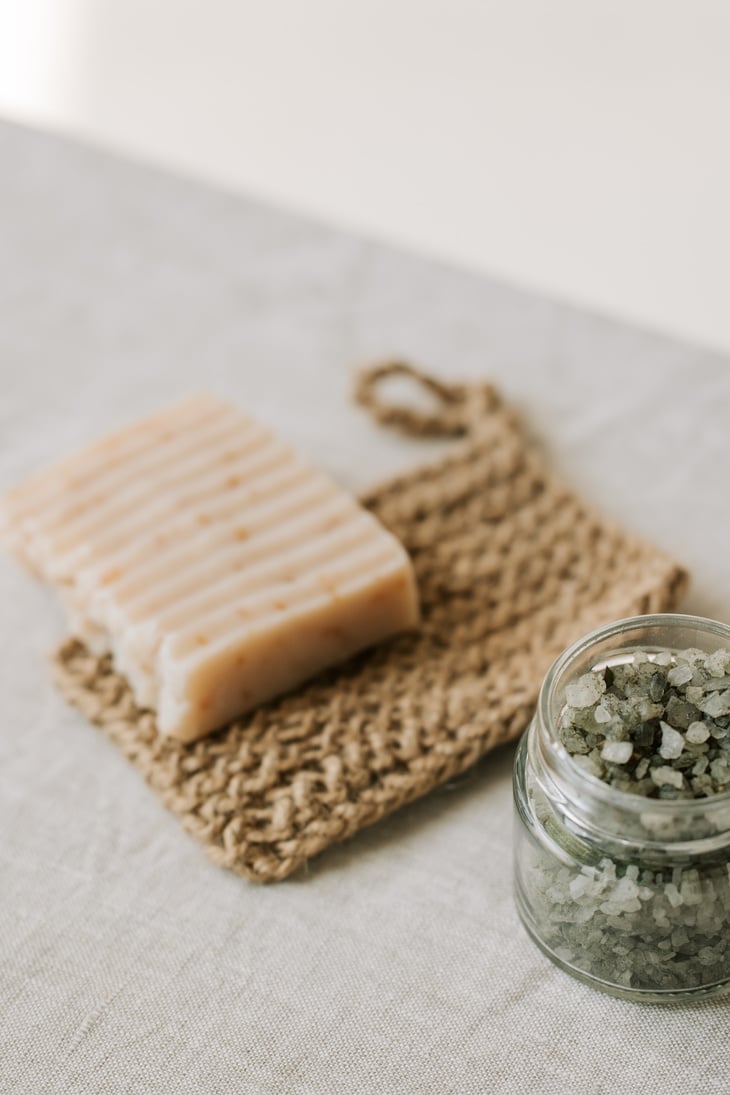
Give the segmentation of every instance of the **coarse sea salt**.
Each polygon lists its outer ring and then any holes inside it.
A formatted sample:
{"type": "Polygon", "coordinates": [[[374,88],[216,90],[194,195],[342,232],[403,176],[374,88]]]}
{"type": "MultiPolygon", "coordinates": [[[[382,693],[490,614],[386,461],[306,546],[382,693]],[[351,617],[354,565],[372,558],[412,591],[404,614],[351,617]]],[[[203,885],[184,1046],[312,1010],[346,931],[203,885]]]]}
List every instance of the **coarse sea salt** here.
{"type": "Polygon", "coordinates": [[[596,797],[593,809],[607,809],[595,832],[573,828],[527,762],[524,788],[537,826],[549,834],[550,842],[527,840],[517,856],[533,930],[546,950],[569,968],[611,990],[659,998],[689,992],[706,992],[730,982],[730,805],[723,811],[719,796],[730,791],[730,665],[730,649],[708,653],[698,649],[646,651],[632,649],[570,682],[564,690],[565,703],[553,730],[574,764],[573,803],[593,802],[591,787],[580,788],[586,775],[624,794],[611,799],[596,797]],[[659,801],[651,809],[629,809],[625,804],[633,797],[659,801]],[[689,851],[695,839],[711,842],[696,853],[689,851]],[[677,840],[683,849],[678,857],[673,848],[677,840]]]}
{"type": "Polygon", "coordinates": [[[709,654],[693,649],[655,653],[635,651],[624,661],[608,666],[599,666],[568,684],[565,690],[565,705],[559,721],[559,737],[569,754],[581,757],[584,770],[621,790],[650,797],[669,798],[703,798],[730,788],[730,688],[725,686],[730,654],[722,649],[709,654]]]}

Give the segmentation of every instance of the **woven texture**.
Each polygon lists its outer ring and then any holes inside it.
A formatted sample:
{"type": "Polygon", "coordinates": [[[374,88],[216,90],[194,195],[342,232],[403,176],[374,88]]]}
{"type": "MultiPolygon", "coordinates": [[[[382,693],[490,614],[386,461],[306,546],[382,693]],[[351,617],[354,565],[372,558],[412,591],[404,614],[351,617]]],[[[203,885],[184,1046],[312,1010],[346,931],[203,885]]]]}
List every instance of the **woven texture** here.
{"type": "Polygon", "coordinates": [[[71,639],[55,655],[55,678],[65,696],[113,739],[216,862],[258,882],[283,879],[317,853],[466,770],[492,748],[517,736],[529,720],[545,670],[561,650],[585,631],[620,616],[671,610],[686,584],[685,572],[657,549],[601,518],[547,471],[521,431],[519,423],[489,384],[444,385],[399,362],[364,371],[359,380],[356,397],[379,421],[415,435],[461,437],[442,461],[394,479],[368,494],[363,501],[404,542],[414,561],[423,607],[422,628],[364,654],[191,746],[158,736],[152,712],[138,710],[126,684],[106,658],[97,658],[71,639]],[[424,385],[437,403],[432,413],[384,403],[379,385],[392,374],[405,374],[424,385]]]}

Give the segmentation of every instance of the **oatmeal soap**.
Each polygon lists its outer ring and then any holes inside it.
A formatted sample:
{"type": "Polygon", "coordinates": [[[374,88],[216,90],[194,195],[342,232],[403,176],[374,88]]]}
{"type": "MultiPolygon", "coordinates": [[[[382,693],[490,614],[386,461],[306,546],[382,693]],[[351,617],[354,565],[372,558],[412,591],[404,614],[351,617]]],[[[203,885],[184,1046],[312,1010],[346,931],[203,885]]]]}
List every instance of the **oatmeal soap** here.
{"type": "Polygon", "coordinates": [[[67,609],[71,633],[97,651],[110,651],[118,671],[127,677],[139,705],[156,709],[159,732],[188,742],[196,739],[331,665],[418,622],[418,601],[411,562],[401,544],[345,491],[242,412],[211,396],[202,394],[103,439],[6,494],[0,513],[0,531],[21,562],[58,591],[67,609]]]}
{"type": "Polygon", "coordinates": [[[519,913],[530,935],[553,961],[578,978],[619,996],[656,1001],[717,994],[730,988],[730,628],[718,622],[684,615],[654,615],[623,620],[595,631],[564,652],[545,677],[534,719],[519,745],[515,768],[515,894],[519,913]]]}

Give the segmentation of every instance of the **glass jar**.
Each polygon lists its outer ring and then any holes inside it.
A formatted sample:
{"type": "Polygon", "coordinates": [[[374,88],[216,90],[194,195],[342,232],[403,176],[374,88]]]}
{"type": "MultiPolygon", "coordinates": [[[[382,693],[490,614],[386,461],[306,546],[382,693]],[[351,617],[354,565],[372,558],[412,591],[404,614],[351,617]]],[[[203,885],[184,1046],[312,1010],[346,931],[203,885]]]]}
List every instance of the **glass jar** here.
{"type": "Polygon", "coordinates": [[[620,997],[658,1002],[716,994],[730,987],[730,791],[695,799],[654,799],[616,789],[578,766],[559,739],[557,729],[568,683],[590,670],[632,661],[636,649],[653,655],[696,647],[707,652],[730,648],[730,626],[693,616],[667,614],[628,618],[593,631],[566,650],[549,669],[541,689],[536,713],[518,748],[514,773],[515,828],[514,833],[515,898],[521,919],[532,938],[555,964],[583,981],[620,997]]]}

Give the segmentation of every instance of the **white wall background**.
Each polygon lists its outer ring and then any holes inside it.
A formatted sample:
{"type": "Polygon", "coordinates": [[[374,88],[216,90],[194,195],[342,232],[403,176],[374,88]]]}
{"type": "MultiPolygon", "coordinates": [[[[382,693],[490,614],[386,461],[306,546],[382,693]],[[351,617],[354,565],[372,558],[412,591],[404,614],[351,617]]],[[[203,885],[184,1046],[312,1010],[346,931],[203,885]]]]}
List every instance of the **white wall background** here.
{"type": "Polygon", "coordinates": [[[4,0],[0,7],[0,114],[64,130],[245,192],[261,195],[366,232],[730,351],[730,3],[723,0],[258,0],[4,0]]]}

